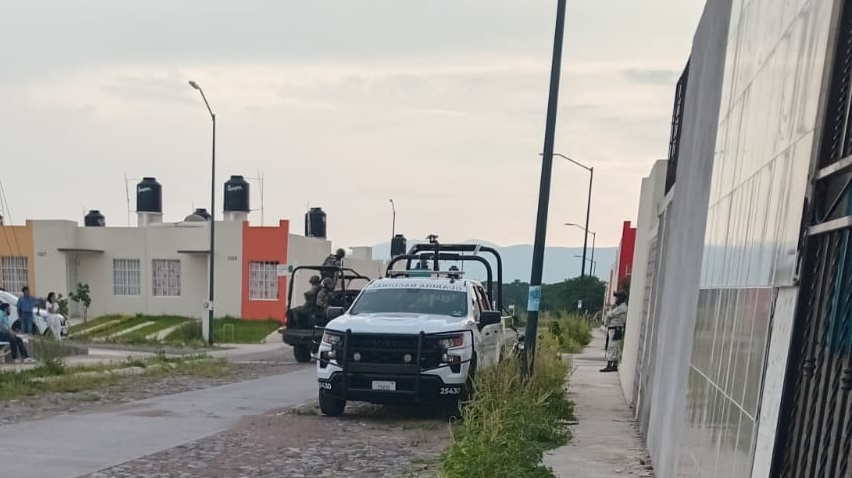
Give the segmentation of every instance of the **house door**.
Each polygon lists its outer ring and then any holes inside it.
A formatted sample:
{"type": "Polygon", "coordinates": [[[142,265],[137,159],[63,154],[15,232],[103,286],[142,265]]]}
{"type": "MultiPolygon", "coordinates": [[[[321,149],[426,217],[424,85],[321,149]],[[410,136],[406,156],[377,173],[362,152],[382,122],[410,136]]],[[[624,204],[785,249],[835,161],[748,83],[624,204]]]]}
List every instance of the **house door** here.
{"type": "MultiPolygon", "coordinates": [[[[67,289],[62,295],[66,298],[68,298],[68,291],[75,291],[79,278],[78,274],[79,268],[79,258],[77,254],[69,254],[67,258],[67,275],[66,279],[67,289]]],[[[68,301],[69,315],[72,317],[78,317],[82,316],[81,307],[78,303],[74,302],[69,299],[68,301]]]]}

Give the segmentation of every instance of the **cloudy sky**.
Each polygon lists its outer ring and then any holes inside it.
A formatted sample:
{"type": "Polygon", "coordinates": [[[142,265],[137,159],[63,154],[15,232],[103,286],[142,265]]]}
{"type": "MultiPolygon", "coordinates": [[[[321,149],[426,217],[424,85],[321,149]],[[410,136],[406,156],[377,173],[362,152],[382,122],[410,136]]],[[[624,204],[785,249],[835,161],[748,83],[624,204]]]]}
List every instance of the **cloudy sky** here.
{"type": "MultiPolygon", "coordinates": [[[[552,0],[285,0],[246,1],[204,0],[89,1],[2,0],[0,4],[0,176],[13,222],[47,217],[81,220],[85,209],[101,209],[111,226],[128,224],[124,177],[156,176],[164,186],[165,221],[180,220],[195,207],[209,207],[210,159],[210,119],[199,96],[186,82],[194,79],[204,88],[218,119],[217,203],[221,211],[222,183],[232,174],[265,177],[265,224],[290,217],[299,233],[307,205],[322,207],[328,213],[329,233],[336,246],[353,246],[382,242],[391,235],[390,197],[396,201],[398,231],[413,239],[435,232],[444,240],[484,239],[503,245],[533,242],[556,2],[552,0]]],[[[704,0],[570,0],[568,9],[556,150],[596,168],[591,229],[598,232],[598,245],[617,244],[622,220],[635,220],[640,182],[655,160],[666,156],[674,84],[687,58],[704,0]]],[[[554,167],[548,237],[549,245],[582,245],[582,232],[560,224],[584,220],[588,173],[558,160],[554,167]]],[[[260,209],[260,192],[255,182],[251,207],[260,209]]],[[[260,224],[259,210],[250,219],[260,224]]]]}

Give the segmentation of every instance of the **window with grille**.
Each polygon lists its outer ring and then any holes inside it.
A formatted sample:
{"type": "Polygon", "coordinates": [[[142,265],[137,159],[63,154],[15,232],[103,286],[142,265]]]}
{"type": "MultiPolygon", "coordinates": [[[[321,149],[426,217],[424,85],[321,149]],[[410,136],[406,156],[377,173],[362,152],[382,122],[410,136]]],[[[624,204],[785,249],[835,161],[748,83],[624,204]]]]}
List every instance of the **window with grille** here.
{"type": "Polygon", "coordinates": [[[28,286],[28,261],[27,257],[15,256],[5,256],[0,259],[0,268],[2,268],[2,285],[5,290],[12,293],[20,293],[23,287],[28,286]]]}
{"type": "Polygon", "coordinates": [[[279,296],[279,291],[277,271],[278,262],[249,262],[249,300],[278,300],[279,296]]]}
{"type": "Polygon", "coordinates": [[[176,297],[181,295],[181,267],[180,260],[152,260],[152,294],[155,296],[165,296],[176,297]]]}
{"type": "Polygon", "coordinates": [[[140,259],[113,259],[113,266],[114,288],[114,295],[119,296],[137,296],[141,295],[140,259]]]}

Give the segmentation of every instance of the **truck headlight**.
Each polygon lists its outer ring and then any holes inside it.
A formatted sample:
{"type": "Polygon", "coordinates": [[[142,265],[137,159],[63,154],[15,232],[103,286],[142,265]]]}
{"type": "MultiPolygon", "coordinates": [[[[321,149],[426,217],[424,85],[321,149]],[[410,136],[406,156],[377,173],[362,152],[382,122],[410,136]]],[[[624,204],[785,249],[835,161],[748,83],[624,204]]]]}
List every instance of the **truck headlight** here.
{"type": "Polygon", "coordinates": [[[335,345],[339,344],[342,338],[340,335],[334,334],[327,331],[323,333],[322,342],[331,346],[335,346],[335,345]]]}
{"type": "Polygon", "coordinates": [[[440,339],[438,343],[442,348],[447,349],[455,348],[460,347],[464,345],[464,335],[459,334],[461,335],[457,335],[440,339]]]}

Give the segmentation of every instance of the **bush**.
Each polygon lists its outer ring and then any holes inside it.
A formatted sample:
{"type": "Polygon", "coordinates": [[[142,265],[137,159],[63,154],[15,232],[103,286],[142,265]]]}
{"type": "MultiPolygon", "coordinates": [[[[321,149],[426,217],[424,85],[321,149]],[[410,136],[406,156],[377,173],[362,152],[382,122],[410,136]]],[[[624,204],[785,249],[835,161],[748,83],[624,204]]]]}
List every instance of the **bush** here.
{"type": "Polygon", "coordinates": [[[552,472],[541,463],[544,451],[566,444],[570,434],[564,422],[573,418],[573,404],[568,400],[565,386],[567,367],[557,355],[558,347],[556,338],[546,334],[537,347],[534,375],[525,383],[521,377],[518,359],[506,359],[494,368],[481,371],[475,379],[475,399],[466,405],[462,412],[463,424],[454,434],[452,446],[442,456],[442,476],[449,478],[503,477],[520,478],[553,477],[552,472]]]}
{"type": "Polygon", "coordinates": [[[549,316],[546,317],[548,331],[552,336],[556,338],[560,351],[567,353],[578,353],[582,352],[583,348],[591,342],[592,336],[591,324],[582,316],[570,314],[561,314],[555,317],[549,316]]]}

